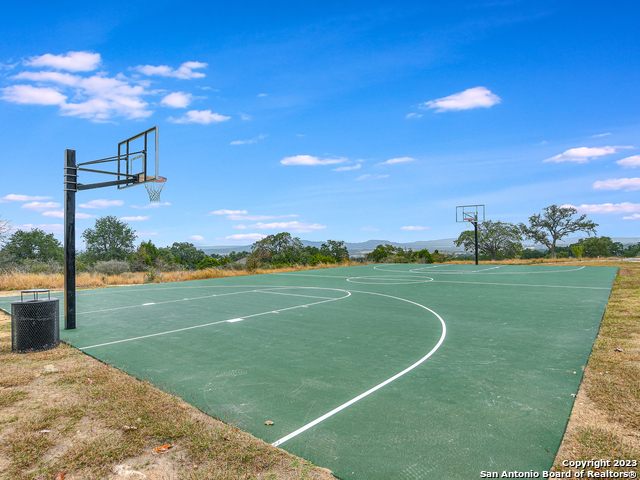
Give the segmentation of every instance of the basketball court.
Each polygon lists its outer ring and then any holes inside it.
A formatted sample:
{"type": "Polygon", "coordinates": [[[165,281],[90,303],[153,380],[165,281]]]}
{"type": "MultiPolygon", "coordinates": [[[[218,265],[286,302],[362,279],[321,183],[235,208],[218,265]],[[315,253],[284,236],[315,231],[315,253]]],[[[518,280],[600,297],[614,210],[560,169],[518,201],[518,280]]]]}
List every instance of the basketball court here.
{"type": "MultiPolygon", "coordinates": [[[[559,447],[603,313],[617,269],[609,267],[385,264],[161,284],[77,291],[77,329],[61,331],[61,338],[85,353],[151,382],[228,423],[330,470],[339,478],[437,478],[450,479],[479,478],[481,471],[548,471],[559,447]]],[[[11,298],[1,298],[0,307],[10,311],[11,298]]]]}

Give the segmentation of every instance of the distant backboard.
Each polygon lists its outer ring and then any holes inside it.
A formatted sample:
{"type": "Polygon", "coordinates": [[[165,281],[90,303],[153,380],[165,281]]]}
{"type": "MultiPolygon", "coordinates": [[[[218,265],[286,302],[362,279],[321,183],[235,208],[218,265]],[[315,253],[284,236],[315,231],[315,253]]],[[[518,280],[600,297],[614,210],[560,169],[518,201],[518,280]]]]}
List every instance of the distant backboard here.
{"type": "Polygon", "coordinates": [[[459,222],[472,222],[472,223],[485,221],[485,205],[469,205],[465,206],[456,206],[456,221],[459,222]]]}
{"type": "MultiPolygon", "coordinates": [[[[118,189],[128,188],[142,183],[155,182],[159,177],[159,128],[156,126],[118,143],[118,174],[129,175],[135,176],[139,181],[132,185],[118,185],[118,189]]],[[[119,176],[118,179],[128,178],[126,176],[119,176]]]]}

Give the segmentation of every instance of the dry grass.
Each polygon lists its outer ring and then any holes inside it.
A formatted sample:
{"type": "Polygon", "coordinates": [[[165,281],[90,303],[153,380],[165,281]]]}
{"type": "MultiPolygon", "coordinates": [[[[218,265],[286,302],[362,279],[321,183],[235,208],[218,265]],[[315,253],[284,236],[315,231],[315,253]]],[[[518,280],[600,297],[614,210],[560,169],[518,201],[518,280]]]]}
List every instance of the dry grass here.
{"type": "MultiPolygon", "coordinates": [[[[143,272],[129,272],[119,275],[105,275],[93,273],[81,273],[76,276],[76,288],[101,288],[109,286],[126,285],[150,283],[160,283],[253,275],[271,273],[333,268],[345,266],[362,265],[362,263],[348,261],[340,264],[320,264],[314,267],[308,266],[298,266],[289,268],[271,269],[259,269],[249,272],[245,270],[230,270],[213,268],[193,271],[186,271],[164,272],[160,273],[150,282],[147,274],[143,272]]],[[[0,274],[0,291],[18,291],[27,289],[42,288],[57,290],[64,288],[64,278],[62,274],[32,274],[16,272],[0,274]]]]}

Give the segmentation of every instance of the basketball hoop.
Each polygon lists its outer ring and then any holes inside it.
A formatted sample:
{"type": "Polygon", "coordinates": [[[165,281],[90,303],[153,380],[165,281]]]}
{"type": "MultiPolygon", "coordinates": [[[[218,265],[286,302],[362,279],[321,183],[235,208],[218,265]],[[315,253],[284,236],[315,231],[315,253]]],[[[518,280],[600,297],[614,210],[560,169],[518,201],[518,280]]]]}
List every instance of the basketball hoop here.
{"type": "Polygon", "coordinates": [[[153,181],[145,183],[145,187],[149,195],[150,202],[160,202],[160,194],[163,189],[167,179],[164,177],[159,176],[153,181]]]}

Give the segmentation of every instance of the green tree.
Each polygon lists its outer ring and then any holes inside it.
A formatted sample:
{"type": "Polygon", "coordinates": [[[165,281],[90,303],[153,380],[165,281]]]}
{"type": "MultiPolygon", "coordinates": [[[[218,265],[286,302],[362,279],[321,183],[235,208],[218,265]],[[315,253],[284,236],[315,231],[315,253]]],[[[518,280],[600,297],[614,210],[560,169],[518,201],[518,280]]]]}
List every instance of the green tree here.
{"type": "MultiPolygon", "coordinates": [[[[478,251],[489,256],[494,261],[500,256],[507,258],[512,258],[521,255],[522,251],[522,238],[518,226],[507,222],[495,221],[490,221],[478,222],[478,251]]],[[[454,241],[456,246],[463,246],[466,251],[475,251],[475,231],[468,230],[461,233],[457,240],[454,241]]]]}
{"type": "Polygon", "coordinates": [[[556,242],[561,239],[570,234],[581,231],[585,232],[589,235],[596,234],[596,227],[599,226],[592,221],[586,219],[586,213],[575,219],[571,218],[579,212],[573,207],[560,207],[557,205],[552,205],[543,209],[545,213],[532,215],[528,220],[529,224],[520,223],[519,227],[524,237],[546,246],[549,250],[552,258],[556,258],[555,250],[556,242]]]}
{"type": "Polygon", "coordinates": [[[610,237],[603,236],[601,237],[593,237],[585,239],[580,239],[577,244],[583,247],[585,256],[593,258],[598,257],[607,257],[612,256],[612,250],[617,249],[617,245],[612,241],[610,237]]]}
{"type": "Polygon", "coordinates": [[[325,256],[331,257],[337,262],[341,262],[349,259],[349,252],[345,245],[345,241],[339,241],[327,240],[327,242],[322,244],[319,253],[325,256]]]}
{"type": "Polygon", "coordinates": [[[379,243],[372,252],[368,252],[365,256],[366,260],[372,261],[376,263],[380,263],[384,259],[397,253],[397,248],[390,244],[383,245],[379,243]]]}
{"type": "Polygon", "coordinates": [[[175,263],[186,266],[187,268],[192,270],[196,269],[198,264],[207,257],[203,251],[197,248],[192,244],[188,242],[174,242],[170,249],[170,251],[174,259],[175,263]]]}
{"type": "Polygon", "coordinates": [[[94,228],[89,228],[84,231],[81,236],[84,240],[86,245],[86,258],[92,264],[98,261],[107,261],[114,260],[125,261],[128,257],[135,249],[134,243],[136,239],[135,231],[127,223],[120,221],[116,216],[105,216],[96,219],[94,228]]]}
{"type": "Polygon", "coordinates": [[[252,266],[264,263],[282,265],[291,265],[299,262],[304,251],[303,245],[300,239],[296,237],[292,237],[290,233],[286,232],[282,232],[274,235],[270,235],[252,245],[252,251],[248,261],[252,266]]]}
{"type": "Polygon", "coordinates": [[[200,261],[197,265],[197,269],[201,270],[204,269],[216,267],[221,265],[221,263],[218,259],[210,257],[205,257],[204,259],[200,261]]]}
{"type": "Polygon", "coordinates": [[[21,264],[28,260],[47,263],[52,261],[62,263],[64,256],[64,250],[62,244],[55,238],[53,234],[48,234],[42,230],[36,228],[30,231],[25,231],[19,230],[13,233],[7,242],[3,249],[16,261],[21,264]]]}
{"type": "Polygon", "coordinates": [[[572,253],[575,258],[580,259],[583,257],[584,253],[584,245],[576,244],[572,245],[571,244],[571,249],[572,253]]]}
{"type": "Polygon", "coordinates": [[[410,258],[414,261],[417,261],[424,260],[423,264],[424,263],[434,263],[434,259],[430,252],[426,249],[423,249],[412,253],[412,258],[410,258]]]}

